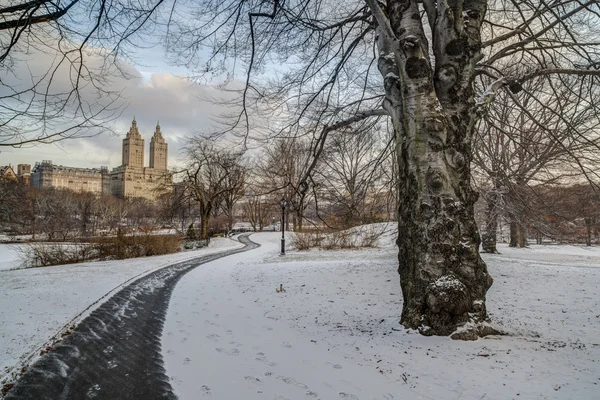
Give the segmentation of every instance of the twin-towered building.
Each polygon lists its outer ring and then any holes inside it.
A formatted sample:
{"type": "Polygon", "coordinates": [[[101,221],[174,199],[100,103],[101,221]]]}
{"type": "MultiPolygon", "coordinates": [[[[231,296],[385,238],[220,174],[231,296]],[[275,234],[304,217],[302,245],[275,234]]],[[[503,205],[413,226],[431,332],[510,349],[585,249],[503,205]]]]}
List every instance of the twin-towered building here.
{"type": "Polygon", "coordinates": [[[140,197],[153,200],[160,194],[171,191],[172,183],[172,177],[167,168],[168,158],[168,145],[163,138],[159,123],[150,142],[149,167],[144,167],[144,140],[138,129],[135,117],[122,145],[122,165],[115,168],[110,173],[106,166],[99,169],[78,168],[55,165],[50,161],[44,161],[36,164],[31,173],[31,186],[42,189],[50,187],[71,189],[77,191],[85,191],[107,195],[111,194],[123,198],[140,197]]]}
{"type": "Polygon", "coordinates": [[[122,165],[116,168],[111,172],[110,183],[110,189],[112,194],[119,197],[141,197],[153,199],[160,193],[171,189],[172,178],[167,169],[168,151],[168,145],[161,134],[160,123],[156,126],[154,134],[150,142],[150,148],[149,167],[144,167],[144,141],[138,129],[135,117],[123,143],[122,152],[122,165]]]}

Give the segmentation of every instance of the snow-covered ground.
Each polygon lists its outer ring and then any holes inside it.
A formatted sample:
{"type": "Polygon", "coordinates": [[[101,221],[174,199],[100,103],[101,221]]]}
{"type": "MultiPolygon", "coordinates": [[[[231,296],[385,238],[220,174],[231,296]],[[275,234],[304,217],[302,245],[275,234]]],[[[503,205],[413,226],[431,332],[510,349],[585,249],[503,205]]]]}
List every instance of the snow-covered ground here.
{"type": "MultiPolygon", "coordinates": [[[[600,384],[600,249],[574,246],[532,245],[530,249],[512,249],[499,244],[500,254],[483,256],[495,281],[488,294],[488,309],[493,320],[511,335],[468,342],[454,341],[445,337],[425,337],[402,328],[398,321],[402,302],[399,288],[394,233],[388,232],[381,239],[379,248],[362,250],[289,252],[285,257],[278,257],[280,232],[255,234],[250,238],[262,244],[262,248],[216,260],[186,274],[175,288],[163,330],[162,348],[166,372],[181,400],[199,399],[209,395],[216,399],[373,399],[599,399],[600,384]],[[282,284],[285,292],[275,292],[282,284]]],[[[136,276],[188,256],[216,250],[216,245],[231,243],[214,241],[210,249],[167,256],[106,263],[95,263],[28,270],[0,271],[0,365],[16,365],[24,355],[30,354],[95,301],[136,276]]]]}
{"type": "Polygon", "coordinates": [[[18,250],[18,248],[23,245],[15,244],[10,244],[0,243],[0,271],[14,268],[18,268],[20,264],[20,260],[18,250]]]}
{"type": "Polygon", "coordinates": [[[279,233],[251,236],[264,245],[256,252],[225,258],[187,275],[176,287],[165,325],[163,348],[167,372],[176,393],[183,399],[195,399],[210,393],[215,398],[298,399],[310,395],[323,399],[343,398],[378,399],[393,398],[474,399],[598,399],[600,389],[600,250],[574,246],[534,246],[530,249],[516,250],[500,245],[501,255],[483,255],[496,282],[488,294],[488,307],[493,320],[512,335],[481,339],[474,342],[462,342],[443,337],[425,337],[402,328],[398,323],[401,306],[395,249],[388,234],[378,249],[327,252],[323,251],[290,252],[283,258],[278,256],[279,233]],[[275,292],[281,283],[286,292],[275,292]]]}
{"type": "MultiPolygon", "coordinates": [[[[63,328],[78,320],[99,305],[120,287],[137,278],[167,265],[192,258],[242,246],[239,242],[223,238],[212,239],[209,248],[159,256],[113,261],[93,262],[50,267],[9,270],[0,271],[0,383],[20,366],[39,353],[39,349],[58,335],[63,328]]],[[[19,263],[18,259],[9,268],[17,267],[19,263]]]]}

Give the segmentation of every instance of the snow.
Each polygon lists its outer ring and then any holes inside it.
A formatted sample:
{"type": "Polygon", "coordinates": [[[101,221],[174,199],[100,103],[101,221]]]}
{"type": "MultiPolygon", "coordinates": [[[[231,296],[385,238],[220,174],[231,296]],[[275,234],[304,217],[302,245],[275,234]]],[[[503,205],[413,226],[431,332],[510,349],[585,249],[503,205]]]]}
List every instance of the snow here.
{"type": "MultiPolygon", "coordinates": [[[[167,265],[192,258],[242,246],[239,242],[223,238],[214,238],[208,248],[159,256],[113,261],[84,263],[50,267],[9,270],[0,271],[0,350],[0,383],[15,372],[20,365],[28,363],[40,350],[66,327],[79,320],[98,306],[119,288],[135,279],[167,265]]],[[[6,254],[5,246],[0,246],[2,254],[6,254]]]]}
{"type": "Polygon", "coordinates": [[[162,344],[167,373],[179,399],[194,399],[210,392],[215,398],[298,399],[311,391],[323,399],[340,398],[342,393],[360,398],[411,398],[459,399],[596,399],[600,383],[600,299],[597,295],[600,279],[600,250],[571,246],[534,246],[530,249],[510,249],[500,244],[501,255],[483,255],[495,282],[488,295],[487,306],[494,323],[511,335],[492,336],[472,342],[454,341],[446,337],[426,337],[403,328],[398,321],[402,303],[397,272],[396,249],[391,245],[393,234],[381,239],[381,248],[365,250],[289,252],[285,257],[278,257],[278,234],[255,234],[251,238],[264,244],[259,250],[226,258],[186,275],[176,287],[168,314],[162,344]],[[286,292],[275,293],[281,283],[286,292]],[[286,379],[299,384],[284,385],[286,379]]]}
{"type": "MultiPolygon", "coordinates": [[[[181,400],[202,398],[208,394],[217,399],[391,399],[597,399],[600,385],[600,248],[568,245],[533,245],[527,249],[512,249],[500,243],[499,254],[482,254],[495,281],[486,298],[492,322],[510,335],[492,336],[472,342],[454,341],[446,337],[425,337],[398,324],[402,303],[398,278],[395,233],[384,225],[385,231],[375,249],[301,252],[288,248],[286,257],[279,257],[280,232],[255,234],[250,238],[262,244],[260,248],[213,261],[184,275],[174,290],[164,326],[162,348],[166,372],[175,391],[181,400]],[[281,284],[286,291],[276,293],[281,284]]],[[[16,366],[87,309],[136,276],[183,259],[232,246],[232,242],[222,239],[213,241],[209,249],[150,258],[0,272],[0,366],[16,366]]]]}
{"type": "MultiPolygon", "coordinates": [[[[254,298],[238,287],[232,277],[245,268],[260,265],[262,259],[274,256],[278,251],[278,232],[251,236],[263,246],[250,254],[242,253],[212,262],[187,274],[178,284],[173,294],[165,323],[162,344],[165,367],[176,395],[181,399],[195,399],[208,395],[221,399],[297,399],[301,398],[328,399],[338,398],[355,399],[430,399],[424,394],[419,394],[373,369],[364,367],[344,358],[340,352],[328,351],[333,347],[319,337],[305,335],[283,320],[271,316],[267,307],[253,302],[254,298]]],[[[276,304],[289,289],[284,282],[285,293],[276,293],[281,279],[275,276],[260,293],[263,299],[276,304]]]]}
{"type": "Polygon", "coordinates": [[[14,268],[18,268],[20,261],[18,250],[19,245],[15,244],[4,244],[0,243],[0,271],[14,268]]]}

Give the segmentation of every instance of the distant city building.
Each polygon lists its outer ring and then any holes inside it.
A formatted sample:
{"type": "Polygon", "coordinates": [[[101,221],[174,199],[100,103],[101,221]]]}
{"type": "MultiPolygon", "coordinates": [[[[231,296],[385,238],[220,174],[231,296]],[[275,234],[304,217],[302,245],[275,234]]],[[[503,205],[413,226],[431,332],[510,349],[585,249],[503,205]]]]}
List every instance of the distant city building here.
{"type": "Polygon", "coordinates": [[[44,189],[52,187],[57,188],[64,188],[79,192],[85,191],[97,194],[110,194],[110,177],[108,167],[92,168],[94,169],[70,167],[53,164],[51,160],[45,160],[36,163],[31,173],[30,180],[30,186],[39,189],[44,189]]]}
{"type": "Polygon", "coordinates": [[[18,181],[17,176],[13,169],[11,165],[7,165],[9,166],[0,166],[0,179],[15,181],[18,181]]]}
{"type": "Polygon", "coordinates": [[[56,188],[65,188],[79,192],[85,191],[101,195],[112,195],[123,198],[141,197],[154,201],[158,195],[172,190],[172,177],[167,168],[168,156],[168,145],[163,137],[158,123],[150,143],[150,167],[144,167],[144,141],[138,129],[136,121],[134,117],[131,127],[123,140],[122,151],[122,165],[115,168],[110,172],[108,167],[94,168],[82,168],[54,165],[50,159],[35,163],[33,170],[29,164],[19,164],[17,175],[10,166],[0,168],[1,177],[7,177],[11,176],[37,189],[56,188]]]}
{"type": "Polygon", "coordinates": [[[144,167],[144,141],[138,129],[136,121],[134,117],[131,127],[123,141],[122,154],[122,165],[113,169],[110,180],[111,193],[116,196],[125,198],[130,197],[141,197],[153,200],[160,194],[172,190],[172,177],[167,169],[168,153],[168,146],[163,137],[158,123],[150,143],[150,167],[144,167]]]}
{"type": "Polygon", "coordinates": [[[19,182],[20,182],[26,186],[30,186],[31,170],[31,165],[29,164],[18,164],[17,167],[17,175],[19,182]]]}

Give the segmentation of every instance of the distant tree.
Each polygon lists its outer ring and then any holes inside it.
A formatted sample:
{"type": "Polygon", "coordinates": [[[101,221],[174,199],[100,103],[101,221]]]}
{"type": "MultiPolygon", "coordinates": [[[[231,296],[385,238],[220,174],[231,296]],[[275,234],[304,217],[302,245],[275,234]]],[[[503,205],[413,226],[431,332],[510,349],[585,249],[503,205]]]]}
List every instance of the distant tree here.
{"type": "Polygon", "coordinates": [[[235,174],[241,166],[241,154],[219,146],[209,139],[198,137],[189,139],[185,149],[188,166],[182,171],[183,179],[181,183],[183,189],[182,196],[190,199],[195,202],[198,207],[201,220],[200,239],[207,239],[209,235],[209,222],[212,214],[219,202],[232,191],[239,190],[237,186],[228,185],[231,174],[235,174]]]}
{"type": "Polygon", "coordinates": [[[265,196],[258,194],[247,194],[243,206],[244,214],[255,232],[259,231],[263,231],[264,226],[268,223],[269,211],[272,206],[271,202],[266,201],[265,196]]]}
{"type": "Polygon", "coordinates": [[[342,130],[331,137],[325,148],[322,157],[322,165],[315,171],[315,175],[320,177],[320,190],[324,192],[320,201],[328,203],[328,210],[336,210],[335,214],[340,220],[342,227],[348,227],[363,223],[372,222],[374,213],[378,207],[374,204],[379,200],[377,194],[381,189],[394,192],[394,187],[386,178],[386,174],[381,171],[386,159],[393,157],[393,152],[389,148],[391,141],[375,129],[368,129],[352,131],[348,128],[342,130]],[[383,150],[388,147],[388,151],[383,150]]]}
{"type": "Polygon", "coordinates": [[[263,158],[259,168],[261,176],[260,183],[263,194],[270,194],[271,204],[275,207],[279,207],[279,199],[283,196],[287,201],[286,214],[291,214],[291,218],[286,217],[286,229],[289,229],[290,221],[293,226],[294,231],[301,232],[303,227],[304,219],[304,214],[311,200],[313,194],[309,189],[309,180],[314,180],[314,175],[306,176],[310,161],[310,149],[306,142],[299,138],[289,138],[287,139],[278,139],[265,149],[263,158]]]}
{"type": "Polygon", "coordinates": [[[526,186],[548,184],[554,185],[577,177],[593,181],[599,172],[597,166],[600,162],[600,138],[595,120],[598,111],[597,105],[600,101],[600,90],[592,90],[587,101],[582,101],[580,91],[587,89],[586,85],[571,77],[564,77],[554,80],[537,78],[525,83],[519,93],[501,92],[496,97],[496,101],[487,108],[477,131],[473,160],[476,167],[477,179],[487,182],[482,187],[487,207],[487,217],[482,236],[484,252],[496,252],[496,233],[499,218],[505,215],[510,224],[510,247],[523,247],[527,245],[528,225],[535,225],[536,219],[532,212],[534,207],[530,203],[533,192],[526,186]],[[549,84],[554,96],[549,95],[543,88],[549,84]],[[579,84],[578,90],[573,89],[579,84]]]}
{"type": "Polygon", "coordinates": [[[248,171],[248,167],[240,160],[232,165],[223,183],[224,190],[220,207],[227,220],[227,227],[228,231],[232,231],[235,217],[235,206],[244,196],[247,185],[248,171]]]}

